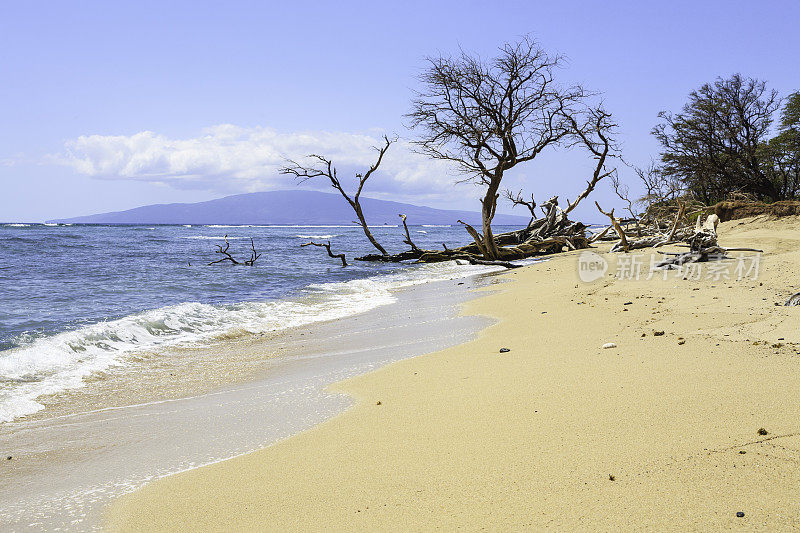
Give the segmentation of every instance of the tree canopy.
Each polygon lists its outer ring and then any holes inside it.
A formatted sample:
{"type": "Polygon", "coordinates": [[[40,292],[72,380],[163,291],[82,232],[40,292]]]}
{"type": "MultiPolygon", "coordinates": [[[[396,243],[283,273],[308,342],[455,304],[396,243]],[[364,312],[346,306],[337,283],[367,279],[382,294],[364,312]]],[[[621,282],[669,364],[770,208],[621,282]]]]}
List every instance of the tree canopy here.
{"type": "Polygon", "coordinates": [[[659,116],[663,121],[652,130],[662,147],[658,169],[663,175],[677,180],[685,190],[707,205],[723,199],[736,191],[762,200],[771,201],[795,198],[800,193],[797,172],[797,125],[800,118],[800,96],[796,93],[788,98],[782,113],[779,136],[771,137],[775,114],[781,106],[781,100],[775,90],[768,90],[764,81],[735,74],[727,79],[720,78],[690,93],[689,100],[679,113],[660,112],[659,116]]]}
{"type": "Polygon", "coordinates": [[[421,132],[421,138],[416,142],[422,151],[433,158],[451,161],[465,174],[465,178],[486,188],[482,201],[483,241],[477,243],[492,260],[500,256],[491,228],[504,173],[517,165],[533,160],[546,148],[562,144],[579,144],[587,149],[599,162],[586,193],[580,196],[578,201],[588,194],[599,180],[608,175],[605,164],[613,145],[610,133],[615,126],[610,115],[599,106],[591,107],[586,103],[590,96],[579,86],[562,86],[555,80],[555,72],[563,63],[563,57],[549,54],[530,38],[526,37],[517,42],[504,44],[494,58],[486,59],[463,52],[457,57],[440,56],[428,59],[428,67],[421,76],[422,89],[413,101],[410,113],[411,126],[421,132]]]}

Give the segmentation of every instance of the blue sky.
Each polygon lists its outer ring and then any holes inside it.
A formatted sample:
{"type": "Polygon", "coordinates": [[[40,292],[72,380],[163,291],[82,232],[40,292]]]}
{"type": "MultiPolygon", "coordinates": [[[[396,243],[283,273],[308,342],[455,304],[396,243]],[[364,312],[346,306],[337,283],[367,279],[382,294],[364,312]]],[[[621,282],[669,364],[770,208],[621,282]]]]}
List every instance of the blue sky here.
{"type": "MultiPolygon", "coordinates": [[[[606,106],[618,120],[625,158],[644,165],[659,149],[649,133],[659,110],[678,110],[689,91],[714,78],[736,72],[763,79],[783,95],[800,89],[800,1],[697,1],[647,2],[643,1],[343,2],[50,2],[2,0],[0,10],[0,220],[32,221],[134,207],[150,203],[204,200],[236,192],[295,187],[288,178],[277,176],[271,164],[283,155],[300,155],[312,149],[335,155],[347,170],[369,157],[369,141],[384,131],[412,139],[402,122],[425,55],[456,52],[459,47],[488,56],[502,43],[529,32],[545,49],[568,55],[570,65],[559,74],[564,82],[579,82],[604,94],[606,106]]],[[[443,207],[466,208],[477,206],[478,189],[468,185],[454,187],[448,171],[405,153],[401,146],[387,156],[387,166],[367,194],[443,207]]],[[[554,194],[573,198],[587,177],[589,161],[580,153],[552,153],[512,173],[507,185],[534,192],[540,200],[554,194]]],[[[600,186],[596,199],[614,205],[607,183],[600,186]]],[[[593,207],[588,201],[577,214],[594,218],[593,207]]]]}

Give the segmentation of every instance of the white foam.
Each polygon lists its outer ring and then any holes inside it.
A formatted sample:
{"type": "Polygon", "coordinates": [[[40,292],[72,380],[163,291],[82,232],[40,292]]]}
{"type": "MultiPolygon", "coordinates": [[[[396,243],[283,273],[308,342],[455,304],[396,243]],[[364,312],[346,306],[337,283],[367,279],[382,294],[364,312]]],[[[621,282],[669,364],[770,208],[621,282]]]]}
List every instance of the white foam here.
{"type": "Polygon", "coordinates": [[[15,223],[10,223],[8,224],[4,224],[4,226],[9,227],[31,227],[31,224],[15,223]]]}
{"type": "MultiPolygon", "coordinates": [[[[180,238],[186,239],[205,240],[225,240],[226,237],[222,236],[213,236],[195,235],[193,236],[181,236],[180,238]]],[[[245,237],[234,237],[228,236],[227,239],[230,240],[234,240],[245,239],[245,237]]]]}
{"type": "Polygon", "coordinates": [[[327,235],[296,235],[295,237],[303,239],[331,239],[338,236],[339,235],[329,234],[327,235]]]}
{"type": "Polygon", "coordinates": [[[258,333],[286,329],[316,322],[336,319],[370,310],[396,301],[393,291],[400,288],[432,281],[451,279],[503,269],[490,266],[458,266],[453,262],[444,262],[405,269],[397,273],[343,282],[311,285],[297,298],[225,305],[211,305],[194,302],[170,306],[80,328],[76,330],[30,341],[16,348],[0,352],[0,423],[40,411],[44,406],[36,400],[41,396],[83,386],[84,377],[122,365],[136,364],[131,356],[136,353],[153,352],[169,346],[214,342],[216,338],[235,332],[258,333]]]}

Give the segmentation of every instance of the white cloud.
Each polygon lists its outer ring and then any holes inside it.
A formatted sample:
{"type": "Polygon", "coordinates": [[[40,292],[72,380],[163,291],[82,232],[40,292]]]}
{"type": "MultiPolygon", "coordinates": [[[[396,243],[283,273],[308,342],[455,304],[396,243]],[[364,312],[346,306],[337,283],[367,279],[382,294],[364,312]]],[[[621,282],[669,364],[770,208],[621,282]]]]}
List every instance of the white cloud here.
{"type": "MultiPolygon", "coordinates": [[[[380,136],[372,135],[318,131],[294,133],[280,133],[268,128],[259,127],[247,128],[224,124],[207,128],[194,138],[174,139],[148,130],[129,136],[88,135],[66,142],[66,152],[53,157],[57,162],[74,168],[77,172],[100,179],[115,180],[134,180],[168,184],[178,188],[207,189],[222,192],[248,192],[289,188],[295,186],[290,177],[277,173],[287,157],[299,160],[312,153],[322,154],[334,161],[342,177],[362,171],[375,160],[376,153],[373,147],[381,144],[380,136]]],[[[390,148],[379,170],[368,185],[366,194],[377,197],[408,198],[446,198],[454,195],[453,184],[456,176],[445,162],[431,160],[412,151],[410,143],[401,139],[390,148]]],[[[474,196],[475,191],[470,187],[460,187],[458,196],[474,196]]],[[[323,191],[328,186],[320,177],[318,182],[308,184],[323,191]]]]}

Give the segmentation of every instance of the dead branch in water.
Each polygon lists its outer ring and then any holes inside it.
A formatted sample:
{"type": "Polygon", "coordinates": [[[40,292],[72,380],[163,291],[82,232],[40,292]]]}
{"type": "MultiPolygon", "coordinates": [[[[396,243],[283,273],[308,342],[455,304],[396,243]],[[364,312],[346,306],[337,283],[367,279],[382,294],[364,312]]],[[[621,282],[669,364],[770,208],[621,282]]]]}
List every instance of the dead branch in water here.
{"type": "Polygon", "coordinates": [[[336,259],[340,259],[343,267],[349,266],[348,264],[344,253],[337,254],[333,254],[331,250],[331,244],[329,240],[327,243],[315,243],[314,241],[310,241],[307,243],[301,244],[300,247],[305,247],[311,245],[325,248],[329,257],[336,259]]]}
{"type": "Polygon", "coordinates": [[[208,263],[209,266],[215,264],[227,261],[234,265],[253,266],[256,261],[261,255],[255,250],[253,238],[251,238],[251,255],[249,259],[241,262],[236,260],[229,252],[230,245],[227,234],[224,236],[225,246],[217,245],[218,249],[214,252],[225,256],[215,261],[208,263]]]}
{"type": "Polygon", "coordinates": [[[403,242],[409,245],[413,251],[419,250],[417,246],[413,242],[411,238],[409,229],[407,225],[406,218],[407,218],[405,214],[399,214],[399,216],[402,220],[403,225],[405,232],[406,238],[403,242]]]}

